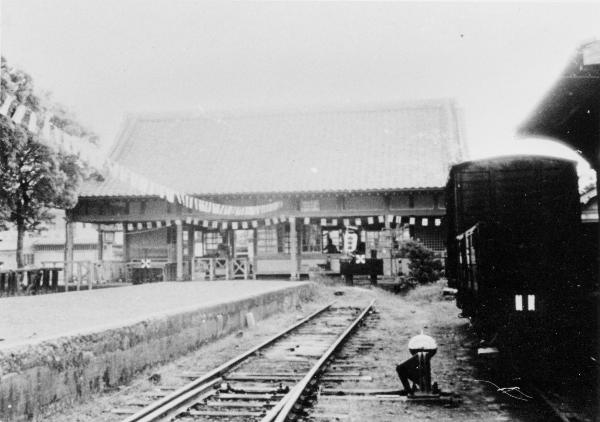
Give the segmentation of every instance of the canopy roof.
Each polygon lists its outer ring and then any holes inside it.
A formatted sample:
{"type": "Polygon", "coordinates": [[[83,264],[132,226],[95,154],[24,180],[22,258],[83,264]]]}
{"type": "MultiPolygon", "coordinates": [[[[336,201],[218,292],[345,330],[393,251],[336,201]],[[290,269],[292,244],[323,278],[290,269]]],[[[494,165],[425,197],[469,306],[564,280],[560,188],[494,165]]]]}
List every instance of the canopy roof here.
{"type": "MultiPolygon", "coordinates": [[[[355,110],[329,110],[289,112],[208,114],[203,113],[165,114],[137,114],[128,117],[111,153],[112,160],[156,182],[189,194],[204,195],[266,193],[393,190],[423,188],[440,188],[444,186],[450,165],[462,160],[465,153],[458,110],[451,100],[432,100],[355,110]]],[[[140,196],[141,192],[109,179],[100,185],[87,183],[81,196],[140,196]]]]}
{"type": "Polygon", "coordinates": [[[597,169],[600,165],[600,44],[600,40],[585,44],[581,47],[570,61],[560,78],[531,115],[520,128],[521,134],[547,136],[563,141],[582,153],[585,158],[597,169]]]}

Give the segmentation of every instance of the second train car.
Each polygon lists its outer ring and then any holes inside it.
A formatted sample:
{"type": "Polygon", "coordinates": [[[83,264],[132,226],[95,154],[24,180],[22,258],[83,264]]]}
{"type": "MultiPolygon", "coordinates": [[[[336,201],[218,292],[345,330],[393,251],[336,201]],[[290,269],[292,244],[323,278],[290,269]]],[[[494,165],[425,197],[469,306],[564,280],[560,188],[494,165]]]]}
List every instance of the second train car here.
{"type": "Polygon", "coordinates": [[[562,159],[538,156],[510,156],[459,163],[451,169],[446,189],[448,240],[447,244],[448,252],[446,269],[450,286],[457,288],[457,304],[463,315],[470,318],[482,338],[501,345],[504,350],[527,361],[547,362],[559,355],[572,356],[577,343],[589,333],[590,321],[586,320],[584,305],[591,284],[579,272],[579,257],[581,215],[578,190],[578,179],[574,162],[562,159]]]}

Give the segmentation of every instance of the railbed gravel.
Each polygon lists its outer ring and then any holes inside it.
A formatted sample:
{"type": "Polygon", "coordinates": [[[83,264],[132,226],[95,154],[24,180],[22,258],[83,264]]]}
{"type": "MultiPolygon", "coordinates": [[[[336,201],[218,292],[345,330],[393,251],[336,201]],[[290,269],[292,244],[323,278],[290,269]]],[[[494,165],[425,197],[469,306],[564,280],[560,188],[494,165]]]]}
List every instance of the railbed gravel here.
{"type": "Polygon", "coordinates": [[[536,403],[524,403],[497,392],[492,386],[479,380],[485,380],[489,375],[475,357],[477,342],[466,319],[460,319],[454,301],[442,296],[443,281],[431,285],[421,286],[406,294],[393,294],[371,286],[351,287],[340,284],[319,285],[311,302],[302,302],[293,313],[279,314],[258,322],[255,327],[234,333],[203,346],[193,353],[161,366],[149,368],[128,385],[96,395],[93,399],[51,415],[44,415],[40,420],[51,422],[114,422],[122,420],[124,416],[115,415],[111,409],[125,406],[155,391],[158,385],[178,387],[188,382],[177,375],[186,367],[188,372],[204,373],[256,345],[322,306],[334,300],[345,306],[364,306],[372,299],[377,299],[375,304],[380,320],[367,337],[377,345],[362,357],[365,367],[374,366],[367,372],[373,379],[373,388],[402,388],[395,373],[395,365],[410,357],[407,347],[408,340],[422,330],[436,339],[439,349],[432,361],[432,377],[442,390],[459,394],[462,402],[456,407],[451,408],[438,405],[415,404],[403,401],[370,400],[364,401],[341,400],[340,420],[351,422],[418,421],[426,420],[445,421],[549,421],[548,413],[536,403]]]}

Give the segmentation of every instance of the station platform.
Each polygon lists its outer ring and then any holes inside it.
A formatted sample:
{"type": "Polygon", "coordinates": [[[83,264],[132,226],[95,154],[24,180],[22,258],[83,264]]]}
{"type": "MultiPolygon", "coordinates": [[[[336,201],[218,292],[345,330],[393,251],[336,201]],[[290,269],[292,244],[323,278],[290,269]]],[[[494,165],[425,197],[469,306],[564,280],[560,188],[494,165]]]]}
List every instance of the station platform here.
{"type": "Polygon", "coordinates": [[[127,383],[137,373],[149,366],[167,361],[197,348],[202,344],[246,326],[248,312],[256,322],[275,313],[293,309],[302,300],[310,298],[314,284],[305,282],[247,280],[241,281],[163,282],[124,287],[33,296],[0,298],[0,420],[30,420],[46,408],[81,400],[91,393],[127,383]]]}

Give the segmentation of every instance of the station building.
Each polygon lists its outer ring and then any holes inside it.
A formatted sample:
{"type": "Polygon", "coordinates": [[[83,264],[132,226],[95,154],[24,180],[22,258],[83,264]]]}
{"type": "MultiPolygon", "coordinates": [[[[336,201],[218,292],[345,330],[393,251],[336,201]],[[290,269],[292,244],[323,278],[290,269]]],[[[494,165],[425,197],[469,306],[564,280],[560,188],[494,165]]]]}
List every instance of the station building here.
{"type": "Polygon", "coordinates": [[[460,111],[452,100],[432,100],[358,109],[258,113],[190,114],[140,114],[128,116],[110,155],[111,160],[149,179],[216,205],[215,212],[201,212],[147,193],[144,189],[108,176],[102,181],[85,182],[75,208],[69,212],[69,222],[97,223],[103,231],[123,230],[123,261],[134,264],[141,262],[164,265],[167,279],[202,279],[224,270],[228,277],[282,275],[294,278],[316,269],[338,272],[343,248],[343,229],[349,226],[357,227],[367,255],[384,259],[385,274],[397,273],[396,251],[403,239],[418,239],[441,255],[445,250],[445,206],[444,189],[449,167],[466,157],[460,111]]]}

